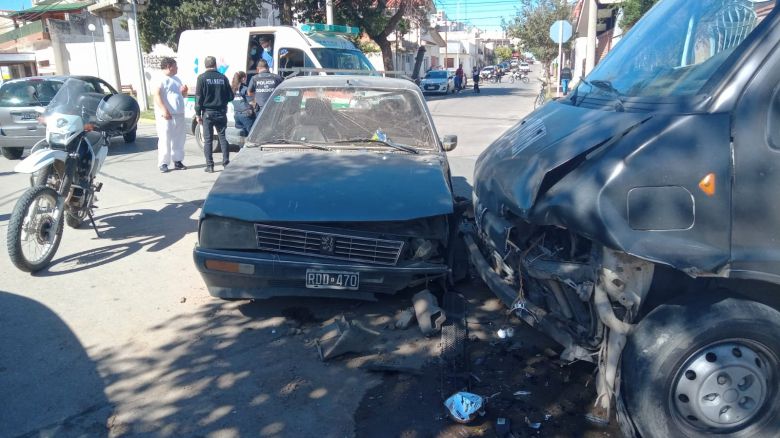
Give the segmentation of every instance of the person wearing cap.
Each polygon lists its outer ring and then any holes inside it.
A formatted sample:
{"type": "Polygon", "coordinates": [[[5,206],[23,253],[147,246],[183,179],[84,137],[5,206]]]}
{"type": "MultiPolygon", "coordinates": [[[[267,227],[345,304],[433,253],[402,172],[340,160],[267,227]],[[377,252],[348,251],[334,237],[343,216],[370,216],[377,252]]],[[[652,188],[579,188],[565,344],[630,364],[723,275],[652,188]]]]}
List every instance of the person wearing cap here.
{"type": "Polygon", "coordinates": [[[273,68],[273,51],[271,37],[264,35],[259,37],[260,45],[263,50],[262,55],[262,59],[266,61],[269,70],[273,68]]]}
{"type": "Polygon", "coordinates": [[[228,79],[216,70],[217,65],[215,56],[207,56],[204,60],[204,65],[207,71],[197,77],[195,113],[197,122],[202,124],[204,145],[204,152],[206,160],[205,172],[210,173],[214,171],[213,151],[212,150],[213,130],[216,129],[223,156],[223,166],[227,166],[229,162],[229,145],[226,138],[227,116],[227,105],[233,100],[234,94],[228,79]]]}

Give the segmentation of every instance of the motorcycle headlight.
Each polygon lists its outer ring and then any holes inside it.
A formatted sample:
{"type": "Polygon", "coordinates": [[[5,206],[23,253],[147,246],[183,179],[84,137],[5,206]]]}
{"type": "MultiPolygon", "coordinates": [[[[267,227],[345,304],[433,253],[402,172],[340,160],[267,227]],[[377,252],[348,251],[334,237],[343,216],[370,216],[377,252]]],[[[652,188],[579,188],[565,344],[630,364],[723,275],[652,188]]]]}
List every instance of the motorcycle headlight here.
{"type": "Polygon", "coordinates": [[[67,138],[68,140],[69,134],[67,133],[50,133],[48,141],[51,144],[56,144],[63,145],[67,143],[67,138]]]}

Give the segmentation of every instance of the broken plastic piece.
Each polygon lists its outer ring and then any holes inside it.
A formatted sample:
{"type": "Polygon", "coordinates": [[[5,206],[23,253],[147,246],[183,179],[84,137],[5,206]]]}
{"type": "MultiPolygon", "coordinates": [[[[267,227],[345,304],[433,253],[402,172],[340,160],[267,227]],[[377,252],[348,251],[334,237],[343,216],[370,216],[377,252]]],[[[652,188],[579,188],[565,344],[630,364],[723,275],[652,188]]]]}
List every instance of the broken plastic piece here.
{"type": "Polygon", "coordinates": [[[533,429],[537,430],[541,428],[541,423],[539,422],[532,422],[527,418],[529,417],[525,417],[525,421],[528,426],[533,429]]]}
{"type": "Polygon", "coordinates": [[[446,320],[446,314],[438,305],[437,299],[430,291],[426,289],[414,295],[413,298],[414,308],[418,324],[423,334],[427,336],[435,332],[439,331],[446,320]]]}
{"type": "Polygon", "coordinates": [[[447,399],[444,403],[449,412],[451,417],[456,421],[460,423],[469,423],[478,415],[480,415],[484,404],[484,399],[478,395],[466,392],[458,392],[447,399]]]}
{"type": "Polygon", "coordinates": [[[347,321],[345,317],[341,317],[324,328],[323,334],[318,341],[318,350],[323,361],[351,352],[362,352],[367,350],[371,347],[373,339],[380,336],[380,333],[369,329],[365,327],[357,321],[347,321]]]}
{"type": "Polygon", "coordinates": [[[513,393],[514,396],[519,397],[529,396],[533,393],[531,391],[521,390],[520,390],[513,393]]]}

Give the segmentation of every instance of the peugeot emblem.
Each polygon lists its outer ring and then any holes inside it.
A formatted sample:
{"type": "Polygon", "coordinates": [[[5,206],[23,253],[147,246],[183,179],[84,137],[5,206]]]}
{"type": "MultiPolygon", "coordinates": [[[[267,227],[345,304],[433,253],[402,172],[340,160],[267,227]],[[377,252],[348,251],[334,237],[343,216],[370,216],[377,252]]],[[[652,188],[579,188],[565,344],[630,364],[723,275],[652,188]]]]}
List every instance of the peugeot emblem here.
{"type": "Polygon", "coordinates": [[[321,252],[324,253],[333,254],[335,250],[335,237],[330,235],[323,235],[321,238],[321,252]]]}

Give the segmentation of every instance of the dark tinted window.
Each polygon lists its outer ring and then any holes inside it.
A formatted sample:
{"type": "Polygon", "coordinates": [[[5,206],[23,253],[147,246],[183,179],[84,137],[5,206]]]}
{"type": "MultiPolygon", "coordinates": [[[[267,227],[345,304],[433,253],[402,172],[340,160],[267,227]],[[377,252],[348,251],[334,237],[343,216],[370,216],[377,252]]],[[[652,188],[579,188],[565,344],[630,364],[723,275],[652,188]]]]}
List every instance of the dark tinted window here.
{"type": "Polygon", "coordinates": [[[31,80],[25,81],[6,83],[0,87],[0,107],[18,107],[41,106],[46,106],[50,101],[62,85],[62,82],[47,80],[31,80]]]}

